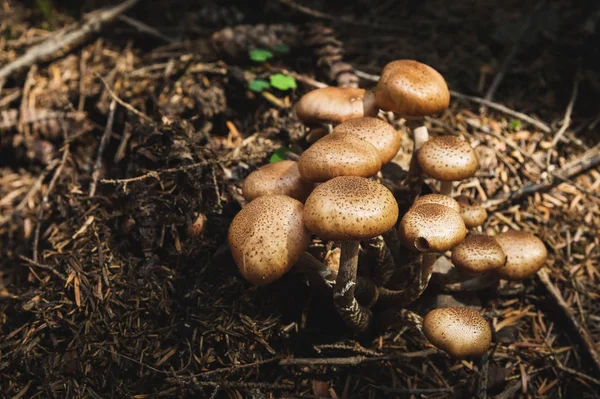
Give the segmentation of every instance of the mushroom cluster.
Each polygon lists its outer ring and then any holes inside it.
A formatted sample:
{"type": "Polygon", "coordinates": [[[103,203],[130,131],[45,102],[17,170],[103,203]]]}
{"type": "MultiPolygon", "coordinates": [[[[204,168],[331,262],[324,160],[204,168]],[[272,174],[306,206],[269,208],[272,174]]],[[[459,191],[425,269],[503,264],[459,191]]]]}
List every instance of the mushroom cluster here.
{"type": "Polygon", "coordinates": [[[453,183],[473,177],[479,166],[476,153],[468,142],[455,135],[429,137],[424,119],[445,111],[449,105],[450,95],[444,78],[433,68],[414,60],[398,60],[384,66],[378,85],[372,90],[328,87],[311,91],[302,97],[294,108],[298,117],[311,130],[306,137],[308,146],[297,160],[286,160],[268,164],[252,172],[243,183],[242,194],[247,203],[231,222],[228,238],[231,252],[243,278],[255,285],[264,285],[274,282],[293,269],[301,270],[325,283],[331,290],[332,300],[338,313],[351,329],[362,334],[374,327],[379,312],[388,314],[396,309],[419,327],[431,343],[455,357],[484,355],[491,344],[491,332],[488,324],[479,313],[465,308],[435,309],[423,319],[405,309],[425,292],[433,275],[444,288],[458,290],[479,289],[500,280],[522,280],[537,272],[545,263],[547,255],[543,242],[532,234],[520,231],[505,231],[494,237],[482,234],[480,229],[487,217],[487,210],[475,199],[462,195],[453,197],[453,183]],[[381,117],[380,111],[390,112],[404,119],[412,134],[414,143],[411,164],[402,185],[422,182],[426,176],[439,183],[439,192],[410,199],[411,207],[403,215],[399,214],[398,200],[379,178],[382,166],[395,158],[401,148],[402,134],[381,117]],[[315,236],[325,241],[333,241],[339,251],[339,265],[332,265],[307,253],[310,243],[315,236]],[[376,257],[377,267],[367,264],[363,269],[371,272],[359,273],[359,255],[373,239],[382,255],[376,257]],[[406,273],[408,261],[400,247],[420,257],[418,273],[406,273]],[[436,270],[437,261],[443,258],[453,266],[443,274],[436,270]],[[397,279],[404,280],[400,289],[397,279]]]}

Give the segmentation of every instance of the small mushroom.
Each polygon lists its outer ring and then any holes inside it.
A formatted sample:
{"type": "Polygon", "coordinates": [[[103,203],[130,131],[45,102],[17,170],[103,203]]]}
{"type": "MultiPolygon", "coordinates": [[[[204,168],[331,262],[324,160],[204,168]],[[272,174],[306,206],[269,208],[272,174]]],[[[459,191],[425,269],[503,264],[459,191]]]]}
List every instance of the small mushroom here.
{"type": "Polygon", "coordinates": [[[399,236],[408,249],[422,251],[421,270],[418,281],[409,287],[409,292],[405,296],[404,301],[408,302],[417,299],[426,288],[432,275],[437,253],[445,252],[460,243],[466,237],[466,228],[460,214],[455,210],[449,207],[435,203],[424,203],[413,207],[404,215],[399,226],[399,236]]]}
{"type": "Polygon", "coordinates": [[[341,124],[334,128],[333,133],[346,133],[351,134],[370,143],[378,150],[383,164],[390,162],[397,154],[401,146],[402,137],[396,129],[388,123],[380,119],[371,117],[363,117],[349,120],[341,124]]]}
{"type": "Polygon", "coordinates": [[[513,281],[525,279],[533,275],[544,266],[547,258],[547,250],[543,242],[537,237],[530,233],[522,231],[511,230],[495,236],[497,241],[507,255],[507,261],[506,266],[499,269],[496,272],[498,276],[504,279],[513,281]]]}
{"type": "Polygon", "coordinates": [[[301,257],[308,247],[310,242],[311,236],[304,223],[303,208],[302,203],[292,198],[282,195],[260,196],[247,204],[234,218],[229,228],[228,239],[233,257],[243,277],[253,285],[265,285],[273,282],[285,275],[301,257]]]}
{"type": "Polygon", "coordinates": [[[460,204],[460,212],[463,219],[467,228],[475,228],[481,226],[486,220],[488,215],[486,209],[482,206],[480,202],[468,196],[464,195],[460,195],[453,198],[460,204]]]}
{"type": "Polygon", "coordinates": [[[442,308],[433,310],[426,315],[423,320],[423,330],[424,334],[433,345],[446,352],[453,358],[480,357],[486,354],[491,344],[492,336],[490,327],[487,321],[477,312],[470,308],[442,308]]]}
{"type": "Polygon", "coordinates": [[[362,177],[341,175],[317,186],[305,202],[304,217],[307,228],[313,233],[326,240],[338,240],[341,248],[339,269],[334,292],[334,303],[339,314],[348,324],[360,332],[366,331],[370,325],[371,314],[368,310],[360,307],[355,297],[359,241],[377,236],[391,229],[396,223],[398,216],[398,206],[392,193],[384,186],[374,181],[362,177]]]}
{"type": "Polygon", "coordinates": [[[464,272],[471,275],[478,274],[501,268],[507,263],[507,257],[497,240],[491,237],[481,234],[476,234],[469,236],[462,242],[452,249],[452,253],[451,260],[455,267],[464,272]]]}
{"type": "Polygon", "coordinates": [[[281,161],[272,163],[265,165],[254,171],[245,179],[242,190],[244,198],[248,201],[251,201],[258,197],[268,195],[285,195],[304,202],[314,187],[314,184],[303,180],[300,175],[297,162],[288,160],[281,161]]]}
{"type": "Polygon", "coordinates": [[[476,153],[470,145],[456,136],[440,136],[430,140],[421,147],[417,156],[419,164],[424,173],[441,182],[440,194],[451,195],[452,191],[452,182],[464,180],[474,175],[479,167],[479,163],[476,153]]]}
{"type": "Polygon", "coordinates": [[[299,172],[302,179],[312,182],[322,182],[340,176],[354,176],[369,177],[377,174],[381,167],[381,161],[378,150],[371,144],[350,133],[332,133],[317,141],[302,154],[298,162],[299,172]]]}
{"type": "Polygon", "coordinates": [[[324,124],[339,124],[350,119],[376,115],[378,111],[375,105],[373,94],[368,92],[363,89],[351,88],[327,87],[313,90],[304,95],[297,103],[294,107],[298,118],[301,122],[310,127],[318,126],[324,124]]]}
{"type": "Polygon", "coordinates": [[[460,212],[460,205],[456,200],[449,196],[441,194],[437,194],[429,194],[422,196],[418,197],[413,204],[413,208],[414,207],[421,204],[430,203],[442,205],[446,206],[456,211],[456,212],[460,212]]]}

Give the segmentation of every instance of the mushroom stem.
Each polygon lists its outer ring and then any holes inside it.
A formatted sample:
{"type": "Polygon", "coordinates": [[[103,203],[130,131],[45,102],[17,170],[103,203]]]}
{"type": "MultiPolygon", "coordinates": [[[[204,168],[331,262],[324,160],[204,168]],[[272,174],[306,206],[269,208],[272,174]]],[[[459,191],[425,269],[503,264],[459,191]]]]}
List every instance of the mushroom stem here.
{"type": "Polygon", "coordinates": [[[417,154],[422,145],[429,140],[429,136],[427,128],[423,124],[422,120],[407,120],[407,126],[411,129],[413,136],[413,143],[414,141],[413,152],[408,171],[404,179],[403,184],[404,185],[412,188],[410,203],[419,195],[423,181],[423,173],[417,159],[417,154]]]}
{"type": "Polygon", "coordinates": [[[477,383],[475,388],[474,397],[480,399],[487,399],[488,378],[489,360],[489,355],[490,354],[486,353],[478,359],[479,367],[478,374],[477,383]]]}
{"type": "Polygon", "coordinates": [[[453,182],[451,181],[441,181],[440,184],[440,194],[450,196],[452,195],[453,187],[453,182]]]}
{"type": "MultiPolygon", "coordinates": [[[[373,282],[379,286],[383,286],[388,282],[395,271],[396,265],[393,255],[386,241],[385,232],[384,235],[377,236],[366,241],[364,247],[365,251],[373,255],[374,259],[374,265],[373,282]]],[[[388,235],[397,233],[395,228],[390,230],[387,234],[388,235]]]]}
{"type": "Polygon", "coordinates": [[[359,333],[364,333],[369,329],[371,322],[371,312],[367,309],[359,305],[355,297],[355,292],[357,273],[359,246],[359,241],[341,241],[340,246],[341,250],[340,255],[340,264],[337,278],[333,293],[334,304],[339,314],[345,322],[359,333]]]}
{"type": "Polygon", "coordinates": [[[333,287],[335,283],[337,276],[337,272],[321,262],[308,252],[304,252],[301,256],[299,260],[294,267],[294,270],[300,272],[306,272],[310,274],[317,274],[324,283],[326,285],[329,287],[333,287]]]}
{"type": "Polygon", "coordinates": [[[496,272],[490,271],[491,272],[486,272],[479,275],[470,279],[451,284],[447,284],[443,286],[443,290],[449,292],[477,291],[490,287],[496,284],[500,279],[496,272]]]}

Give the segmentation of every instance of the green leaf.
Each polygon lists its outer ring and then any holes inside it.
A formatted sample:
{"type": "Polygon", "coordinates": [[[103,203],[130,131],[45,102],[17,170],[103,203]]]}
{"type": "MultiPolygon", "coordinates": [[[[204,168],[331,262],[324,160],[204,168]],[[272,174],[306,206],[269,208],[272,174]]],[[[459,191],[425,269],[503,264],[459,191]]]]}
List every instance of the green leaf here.
{"type": "Polygon", "coordinates": [[[251,81],[250,81],[248,86],[249,90],[256,92],[261,92],[269,88],[270,86],[269,82],[265,80],[261,79],[256,79],[251,81]]]}
{"type": "Polygon", "coordinates": [[[516,119],[511,119],[509,123],[509,129],[512,131],[517,131],[521,130],[522,125],[520,120],[516,119]]]}
{"type": "Polygon", "coordinates": [[[293,152],[296,153],[296,151],[290,148],[286,147],[281,147],[275,151],[272,155],[269,160],[270,163],[273,163],[281,161],[286,160],[285,154],[289,152],[293,152]]]}
{"type": "Polygon", "coordinates": [[[249,55],[250,59],[256,62],[264,62],[273,57],[273,53],[269,50],[263,49],[253,49],[249,51],[249,55]]]}
{"type": "Polygon", "coordinates": [[[278,89],[283,91],[291,89],[296,89],[297,87],[296,80],[292,77],[279,73],[270,76],[270,82],[271,86],[278,89]]]}
{"type": "Polygon", "coordinates": [[[288,53],[290,50],[289,46],[287,44],[281,43],[279,44],[277,44],[274,49],[276,53],[288,53]]]}

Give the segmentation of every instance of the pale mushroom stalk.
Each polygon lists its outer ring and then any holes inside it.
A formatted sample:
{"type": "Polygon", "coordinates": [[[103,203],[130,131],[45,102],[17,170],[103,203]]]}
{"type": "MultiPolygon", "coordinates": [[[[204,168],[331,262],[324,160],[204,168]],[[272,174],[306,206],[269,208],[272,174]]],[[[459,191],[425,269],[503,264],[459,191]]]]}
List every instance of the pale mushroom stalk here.
{"type": "Polygon", "coordinates": [[[390,280],[396,269],[396,263],[386,237],[396,234],[395,228],[379,236],[370,239],[365,242],[363,247],[366,253],[370,253],[374,259],[373,282],[379,286],[384,286],[390,280]]]}
{"type": "Polygon", "coordinates": [[[294,266],[293,271],[300,272],[304,272],[311,275],[316,275],[324,284],[330,288],[334,286],[337,276],[337,271],[330,268],[325,264],[321,262],[308,252],[304,252],[301,256],[299,260],[294,266]]]}
{"type": "Polygon", "coordinates": [[[358,263],[359,241],[341,241],[339,244],[341,249],[340,258],[340,265],[333,294],[334,304],[341,317],[345,321],[359,332],[366,332],[370,326],[372,316],[370,311],[360,305],[355,297],[355,293],[358,263]]]}
{"type": "Polygon", "coordinates": [[[429,140],[429,135],[427,129],[420,120],[407,120],[407,126],[411,129],[413,137],[413,153],[410,162],[408,171],[403,181],[403,185],[411,189],[409,201],[410,201],[420,195],[421,189],[423,182],[423,172],[418,162],[417,154],[422,145],[429,140]]]}
{"type": "Polygon", "coordinates": [[[440,194],[444,195],[448,195],[448,196],[452,195],[453,189],[453,182],[451,181],[441,181],[440,184],[440,194]]]}

